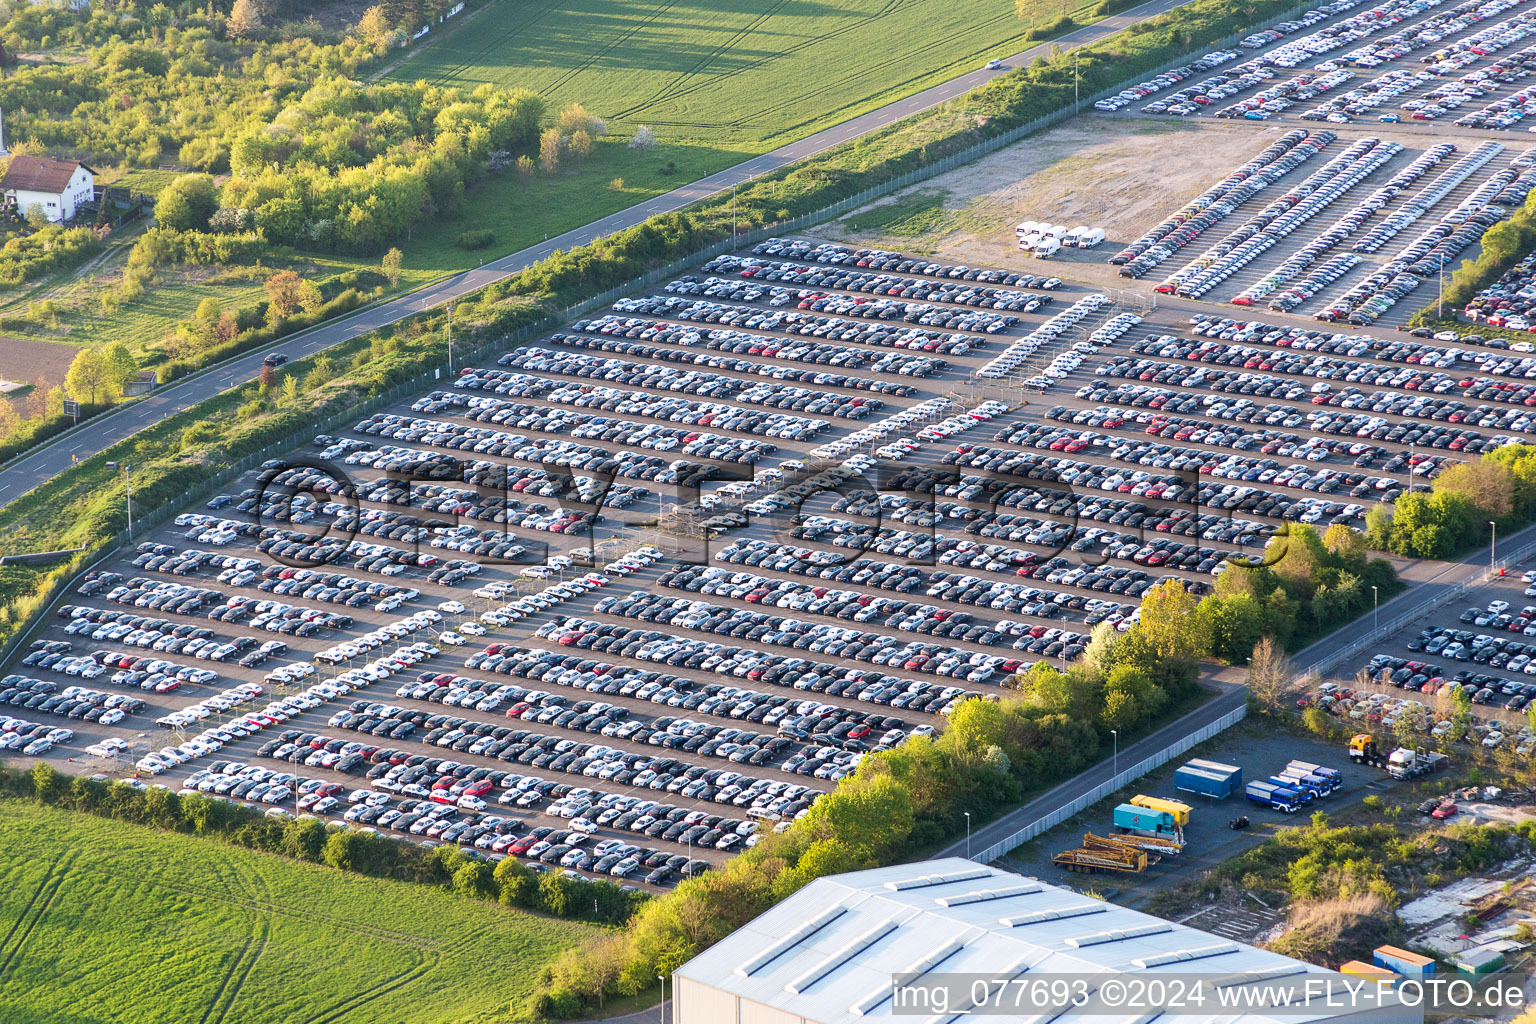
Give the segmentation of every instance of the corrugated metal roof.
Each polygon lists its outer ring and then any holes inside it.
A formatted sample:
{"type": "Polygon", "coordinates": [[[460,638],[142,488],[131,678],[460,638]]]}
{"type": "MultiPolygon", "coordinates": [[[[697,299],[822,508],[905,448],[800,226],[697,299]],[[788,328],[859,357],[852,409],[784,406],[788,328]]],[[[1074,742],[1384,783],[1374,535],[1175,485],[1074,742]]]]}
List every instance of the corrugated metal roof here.
{"type": "MultiPolygon", "coordinates": [[[[678,969],[676,975],[821,1024],[867,1024],[872,1021],[928,1019],[891,1012],[892,976],[901,973],[985,974],[994,979],[1006,976],[1184,973],[1210,974],[1214,986],[1229,987],[1312,972],[1343,980],[1335,972],[1001,870],[954,858],[856,872],[817,880],[678,969]]],[[[1340,1010],[1319,1005],[1315,1012],[1291,1010],[1278,1017],[1261,1013],[1149,1014],[1144,1022],[1130,1011],[1122,1017],[1073,1013],[1071,1007],[1032,1007],[1029,1014],[1001,1016],[966,1012],[973,1007],[959,1006],[932,1018],[934,1024],[981,1024],[1003,1022],[1110,1024],[1208,1024],[1213,1021],[1249,1024],[1274,1020],[1295,1024],[1340,1017],[1340,1010]]]]}

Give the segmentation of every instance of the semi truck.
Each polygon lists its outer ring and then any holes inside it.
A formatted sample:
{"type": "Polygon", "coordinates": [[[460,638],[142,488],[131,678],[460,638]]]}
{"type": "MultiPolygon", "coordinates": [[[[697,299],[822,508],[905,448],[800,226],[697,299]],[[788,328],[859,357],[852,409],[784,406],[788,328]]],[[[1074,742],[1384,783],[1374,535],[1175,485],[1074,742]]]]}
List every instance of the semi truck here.
{"type": "Polygon", "coordinates": [[[1444,754],[1400,747],[1388,752],[1378,744],[1374,736],[1367,734],[1356,734],[1349,742],[1349,756],[1357,763],[1385,768],[1391,778],[1398,779],[1408,779],[1422,777],[1440,771],[1448,765],[1448,758],[1444,754]]]}
{"type": "Polygon", "coordinates": [[[1140,832],[1148,834],[1177,836],[1179,832],[1179,826],[1173,813],[1165,810],[1158,810],[1127,803],[1116,807],[1113,812],[1113,825],[1118,829],[1130,832],[1140,832]]]}
{"type": "Polygon", "coordinates": [[[1302,802],[1300,794],[1296,790],[1261,781],[1251,781],[1245,788],[1245,795],[1250,801],[1287,813],[1293,813],[1300,808],[1302,802]]]}

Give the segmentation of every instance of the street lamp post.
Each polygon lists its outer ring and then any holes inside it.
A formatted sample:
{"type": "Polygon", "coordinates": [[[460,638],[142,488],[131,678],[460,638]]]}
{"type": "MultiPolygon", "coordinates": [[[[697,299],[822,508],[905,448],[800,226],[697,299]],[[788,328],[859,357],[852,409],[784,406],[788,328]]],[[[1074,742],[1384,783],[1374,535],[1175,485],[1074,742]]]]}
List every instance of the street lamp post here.
{"type": "MultiPolygon", "coordinates": [[[[1496,553],[1496,521],[1489,521],[1489,525],[1491,530],[1490,555],[1490,575],[1494,572],[1496,553]]],[[[130,520],[130,530],[131,528],[131,518],[130,520]]]]}
{"type": "Polygon", "coordinates": [[[1371,588],[1373,592],[1373,633],[1377,630],[1379,621],[1378,617],[1379,609],[1379,587],[1374,585],[1371,588]]]}
{"type": "Polygon", "coordinates": [[[971,858],[971,812],[963,812],[966,820],[966,843],[967,859],[971,858]]]}
{"type": "Polygon", "coordinates": [[[1118,730],[1111,730],[1113,746],[1112,749],[1112,777],[1118,777],[1118,730]]]}
{"type": "Polygon", "coordinates": [[[664,974],[658,974],[658,979],[661,984],[661,1000],[659,1009],[661,1024],[666,1024],[666,1007],[665,984],[666,979],[664,974]]]}
{"type": "Polygon", "coordinates": [[[451,377],[454,371],[453,360],[452,319],[454,311],[454,303],[450,302],[447,307],[447,324],[446,328],[448,355],[448,368],[451,377]]]}

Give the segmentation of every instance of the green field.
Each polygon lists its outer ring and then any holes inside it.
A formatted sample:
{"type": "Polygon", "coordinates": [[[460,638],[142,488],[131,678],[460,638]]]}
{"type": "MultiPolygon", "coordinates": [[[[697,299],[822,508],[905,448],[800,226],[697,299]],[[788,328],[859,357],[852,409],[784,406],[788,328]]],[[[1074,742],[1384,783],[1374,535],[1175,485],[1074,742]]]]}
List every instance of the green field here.
{"type": "MultiPolygon", "coordinates": [[[[709,4],[674,0],[577,0],[573,2],[498,0],[393,69],[393,77],[451,84],[490,82],[533,89],[554,108],[580,101],[623,134],[644,123],[665,139],[689,139],[757,151],[769,149],[1015,51],[1031,26],[1010,3],[955,4],[949,0],[721,0],[709,4]]],[[[1041,24],[1065,12],[1059,3],[1039,2],[1041,24]]],[[[1069,1],[1065,14],[1093,6],[1069,1]]]]}
{"type": "Polygon", "coordinates": [[[529,993],[540,968],[562,949],[593,933],[585,926],[509,911],[423,886],[368,879],[149,828],[7,800],[0,807],[0,1020],[8,1024],[394,1024],[466,1024],[507,1020],[507,1006],[529,993]]]}
{"type": "MultiPolygon", "coordinates": [[[[392,70],[395,78],[454,84],[494,83],[533,89],[554,108],[579,101],[623,135],[644,123],[663,139],[704,141],[717,146],[760,153],[1020,49],[1031,24],[1006,0],[959,4],[948,0],[717,0],[707,3],[667,0],[496,0],[392,70]]],[[[1041,26],[1064,13],[1087,12],[1092,3],[1036,1],[1041,26]]]]}
{"type": "Polygon", "coordinates": [[[1037,16],[1021,18],[1007,0],[962,5],[945,0],[726,0],[709,4],[661,0],[490,0],[389,69],[389,77],[471,88],[485,82],[531,89],[545,98],[551,115],[573,101],[606,120],[612,135],[582,168],[565,166],[553,178],[540,174],[526,190],[507,175],[492,176],[468,189],[464,210],[423,226],[403,249],[409,264],[448,271],[475,266],[476,258],[453,246],[460,231],[489,227],[496,235],[487,257],[504,254],[632,205],[980,66],[1028,47],[1023,36],[1065,14],[1091,21],[1092,0],[1034,0],[1037,16]],[[642,124],[654,129],[660,144],[647,153],[627,149],[623,143],[642,124]],[[616,176],[625,182],[621,191],[609,185],[616,176]]]}

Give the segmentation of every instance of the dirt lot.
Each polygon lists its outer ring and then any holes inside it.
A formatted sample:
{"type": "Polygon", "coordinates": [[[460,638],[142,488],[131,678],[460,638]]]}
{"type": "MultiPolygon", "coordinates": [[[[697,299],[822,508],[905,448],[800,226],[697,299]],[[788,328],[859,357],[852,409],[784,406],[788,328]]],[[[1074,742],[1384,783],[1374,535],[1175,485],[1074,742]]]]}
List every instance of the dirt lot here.
{"type": "MultiPolygon", "coordinates": [[[[33,384],[40,378],[52,385],[61,384],[78,348],[70,345],[0,336],[0,379],[23,384],[33,384]]],[[[21,411],[25,392],[12,399],[21,411]]]]}
{"type": "Polygon", "coordinates": [[[1012,226],[1026,219],[1104,227],[1107,241],[1094,250],[1065,250],[1050,263],[1052,272],[1117,288],[1128,284],[1103,259],[1165,217],[1182,198],[1195,194],[1268,145],[1279,131],[1231,123],[1136,120],[1083,117],[816,228],[811,232],[846,242],[933,253],[958,262],[1015,267],[1031,262],[1015,246],[1012,226]],[[1204,154],[1200,161],[1166,159],[1169,152],[1204,154]]]}

